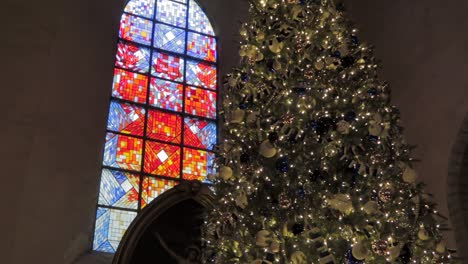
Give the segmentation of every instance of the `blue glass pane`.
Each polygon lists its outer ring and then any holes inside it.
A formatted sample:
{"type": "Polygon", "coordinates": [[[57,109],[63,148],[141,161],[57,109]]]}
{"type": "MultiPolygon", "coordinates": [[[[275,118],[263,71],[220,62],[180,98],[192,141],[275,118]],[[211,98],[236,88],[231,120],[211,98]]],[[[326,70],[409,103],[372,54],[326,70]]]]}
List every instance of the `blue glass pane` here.
{"type": "Polygon", "coordinates": [[[132,209],[137,209],[138,205],[139,176],[137,175],[125,172],[115,171],[104,169],[102,172],[99,199],[98,203],[102,205],[118,207],[132,209]]]}
{"type": "Polygon", "coordinates": [[[185,30],[165,25],[161,24],[155,24],[154,41],[154,47],[178,53],[184,53],[185,43],[185,30]]]}
{"type": "Polygon", "coordinates": [[[188,28],[195,31],[211,35],[214,35],[214,31],[211,24],[203,10],[200,7],[194,0],[190,0],[189,17],[188,24],[188,28]]]}
{"type": "Polygon", "coordinates": [[[144,132],[145,109],[131,104],[112,101],[109,112],[107,129],[112,131],[117,132],[139,136],[143,136],[144,132]]]}
{"type": "Polygon", "coordinates": [[[130,15],[124,14],[121,18],[119,33],[119,37],[127,40],[147,45],[150,45],[151,41],[152,28],[153,22],[149,20],[134,16],[130,15]]]}
{"type": "Polygon", "coordinates": [[[104,252],[115,253],[122,238],[126,231],[128,227],[136,217],[137,213],[133,212],[104,208],[98,208],[97,215],[93,245],[93,250],[104,252]]]}
{"type": "Polygon", "coordinates": [[[216,43],[216,39],[212,37],[207,36],[191,32],[188,33],[187,48],[187,55],[195,57],[204,60],[208,61],[215,62],[217,57],[216,43]]]}
{"type": "Polygon", "coordinates": [[[154,15],[154,6],[155,0],[130,0],[124,10],[126,12],[152,19],[154,15]]]}
{"type": "Polygon", "coordinates": [[[187,6],[183,4],[178,3],[168,0],[157,0],[157,7],[156,20],[173,25],[181,27],[186,27],[186,16],[187,6]]]}

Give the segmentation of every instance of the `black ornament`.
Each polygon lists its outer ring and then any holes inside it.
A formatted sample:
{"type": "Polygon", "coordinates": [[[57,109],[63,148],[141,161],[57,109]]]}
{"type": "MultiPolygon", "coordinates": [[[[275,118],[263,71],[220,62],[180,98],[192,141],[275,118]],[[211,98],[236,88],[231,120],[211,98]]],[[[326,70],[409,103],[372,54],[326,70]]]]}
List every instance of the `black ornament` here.
{"type": "Polygon", "coordinates": [[[276,69],[275,71],[273,64],[274,66],[274,60],[268,60],[267,63],[268,70],[273,73],[276,73],[276,69]]]}
{"type": "Polygon", "coordinates": [[[348,250],[345,256],[346,264],[361,264],[364,262],[359,260],[358,260],[354,257],[352,253],[352,249],[351,249],[349,250],[348,250]]]}
{"type": "Polygon", "coordinates": [[[317,125],[315,129],[315,131],[318,135],[323,136],[335,125],[335,123],[333,119],[329,117],[322,117],[324,118],[320,118],[317,122],[317,125]]]}
{"type": "Polygon", "coordinates": [[[370,96],[374,96],[378,95],[378,90],[374,88],[372,88],[367,91],[367,92],[370,96]]]}
{"type": "Polygon", "coordinates": [[[298,190],[298,197],[302,199],[306,197],[306,192],[303,186],[300,186],[298,190]]]}
{"type": "Polygon", "coordinates": [[[355,58],[351,56],[346,56],[341,59],[341,63],[344,68],[348,68],[352,66],[355,62],[355,58]]]}
{"type": "Polygon", "coordinates": [[[369,141],[373,143],[377,143],[379,139],[377,136],[369,135],[368,137],[369,141]]]}
{"type": "Polygon", "coordinates": [[[406,244],[402,249],[398,258],[398,262],[404,264],[409,264],[411,260],[412,255],[411,250],[409,244],[406,244]]]}
{"type": "Polygon", "coordinates": [[[284,173],[288,172],[289,168],[289,162],[287,158],[285,157],[280,157],[276,162],[276,167],[279,171],[284,173]]]}
{"type": "MultiPolygon", "coordinates": [[[[275,260],[275,254],[270,252],[267,252],[266,256],[266,260],[272,262],[276,261],[275,260]]],[[[267,262],[263,262],[261,263],[265,263],[267,262]]]]}
{"type": "Polygon", "coordinates": [[[352,44],[357,45],[359,44],[359,38],[357,36],[353,35],[352,37],[351,35],[351,40],[352,44]]]}
{"type": "Polygon", "coordinates": [[[341,57],[341,53],[339,51],[335,51],[332,55],[332,57],[339,58],[341,57]]]}
{"type": "Polygon", "coordinates": [[[296,234],[296,236],[301,234],[302,232],[303,234],[304,228],[304,224],[302,223],[295,223],[292,227],[292,231],[295,236],[296,234]]]}
{"type": "Polygon", "coordinates": [[[241,76],[241,80],[245,82],[249,81],[250,79],[250,78],[249,74],[245,73],[242,73],[241,76]]]}
{"type": "Polygon", "coordinates": [[[344,12],[346,10],[345,6],[343,2],[341,2],[337,4],[336,7],[337,11],[344,12]]]}
{"type": "Polygon", "coordinates": [[[279,137],[278,138],[278,134],[276,132],[273,132],[269,133],[268,137],[269,141],[273,143],[277,141],[279,137]]]}
{"type": "Polygon", "coordinates": [[[318,170],[314,170],[311,174],[310,172],[310,178],[312,182],[315,182],[322,178],[322,174],[320,170],[316,169],[318,170]]]}
{"type": "Polygon", "coordinates": [[[241,154],[240,159],[241,163],[248,163],[250,160],[250,155],[246,153],[242,153],[244,154],[241,154]]]}
{"type": "Polygon", "coordinates": [[[239,104],[239,108],[243,110],[247,109],[248,105],[246,102],[241,103],[239,104]]]}
{"type": "Polygon", "coordinates": [[[348,122],[352,122],[355,121],[356,117],[356,113],[352,111],[350,111],[346,113],[344,119],[344,120],[348,122]]]}
{"type": "Polygon", "coordinates": [[[307,90],[305,87],[297,87],[292,90],[297,94],[302,96],[305,95],[305,94],[307,90]]]}

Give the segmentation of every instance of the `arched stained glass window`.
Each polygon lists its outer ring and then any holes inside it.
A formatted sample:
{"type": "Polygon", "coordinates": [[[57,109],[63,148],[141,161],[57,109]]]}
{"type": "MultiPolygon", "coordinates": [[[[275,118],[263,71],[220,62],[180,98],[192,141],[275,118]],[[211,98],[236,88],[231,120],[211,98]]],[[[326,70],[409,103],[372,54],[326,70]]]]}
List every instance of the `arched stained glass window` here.
{"type": "Polygon", "coordinates": [[[204,12],[194,0],[130,0],[125,8],[121,19],[105,145],[93,247],[94,251],[115,252],[124,233],[137,214],[159,195],[184,180],[198,180],[205,181],[208,174],[212,173],[214,160],[213,147],[217,140],[217,41],[212,27],[204,12]]]}

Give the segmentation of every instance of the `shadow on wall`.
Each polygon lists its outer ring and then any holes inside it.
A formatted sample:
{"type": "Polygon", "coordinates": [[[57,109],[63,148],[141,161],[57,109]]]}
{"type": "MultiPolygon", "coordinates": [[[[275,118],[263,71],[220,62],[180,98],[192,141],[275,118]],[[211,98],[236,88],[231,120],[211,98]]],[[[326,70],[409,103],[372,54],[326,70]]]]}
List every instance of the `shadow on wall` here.
{"type": "Polygon", "coordinates": [[[455,141],[449,163],[448,180],[448,195],[447,199],[450,216],[455,232],[455,236],[457,247],[458,256],[462,258],[464,261],[468,260],[468,222],[465,220],[468,219],[468,136],[468,114],[467,114],[455,141]]]}

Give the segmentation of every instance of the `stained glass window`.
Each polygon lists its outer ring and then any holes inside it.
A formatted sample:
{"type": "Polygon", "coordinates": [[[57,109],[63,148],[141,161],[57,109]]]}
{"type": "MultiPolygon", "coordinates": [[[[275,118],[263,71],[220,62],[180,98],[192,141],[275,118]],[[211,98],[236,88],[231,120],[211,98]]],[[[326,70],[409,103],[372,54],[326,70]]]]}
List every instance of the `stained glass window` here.
{"type": "Polygon", "coordinates": [[[185,180],[198,180],[207,182],[207,176],[215,173],[213,148],[217,142],[217,39],[208,18],[198,4],[193,0],[129,0],[120,21],[119,36],[105,142],[98,201],[93,249],[99,251],[114,253],[127,229],[138,214],[160,195],[185,180]]]}

